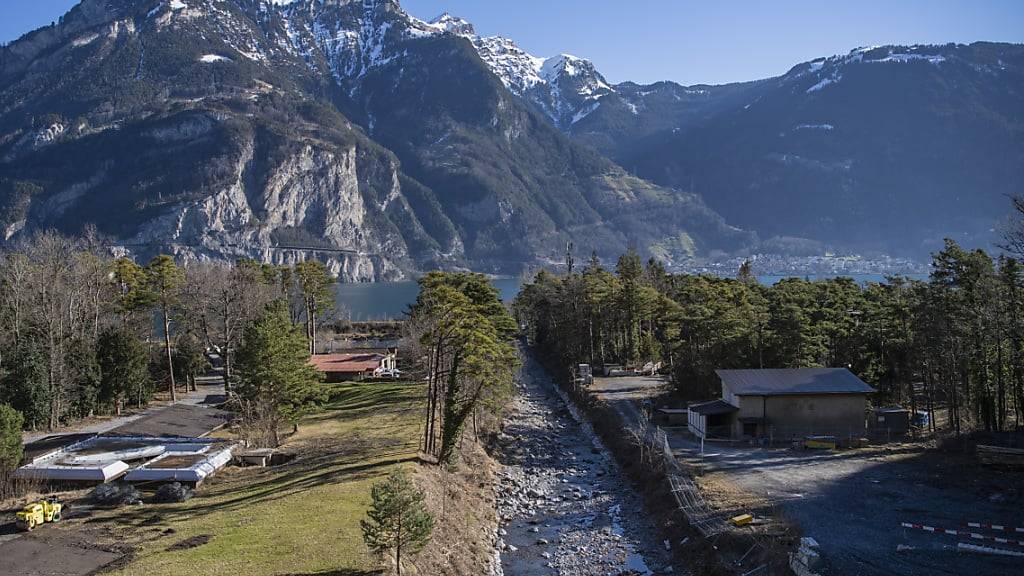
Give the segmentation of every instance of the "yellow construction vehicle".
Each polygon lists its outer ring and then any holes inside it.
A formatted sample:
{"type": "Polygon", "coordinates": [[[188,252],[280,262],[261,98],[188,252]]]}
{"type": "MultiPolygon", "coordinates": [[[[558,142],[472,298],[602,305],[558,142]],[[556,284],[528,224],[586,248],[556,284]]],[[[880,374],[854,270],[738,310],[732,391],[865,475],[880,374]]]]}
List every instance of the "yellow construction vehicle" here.
{"type": "Polygon", "coordinates": [[[27,531],[32,531],[35,527],[48,522],[59,522],[61,519],[63,504],[56,500],[48,499],[26,505],[23,509],[16,514],[16,524],[19,529],[27,531]]]}

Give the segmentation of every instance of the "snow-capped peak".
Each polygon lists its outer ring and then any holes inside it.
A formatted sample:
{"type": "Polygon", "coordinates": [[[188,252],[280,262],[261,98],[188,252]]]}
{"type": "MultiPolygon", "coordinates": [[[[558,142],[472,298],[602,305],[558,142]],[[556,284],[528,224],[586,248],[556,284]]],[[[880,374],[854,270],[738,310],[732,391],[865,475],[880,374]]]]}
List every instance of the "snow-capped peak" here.
{"type": "Polygon", "coordinates": [[[428,22],[429,25],[442,31],[465,36],[476,36],[475,27],[469,22],[462,18],[454,16],[447,12],[445,12],[428,22]]]}
{"type": "Polygon", "coordinates": [[[568,54],[559,54],[561,55],[546,59],[540,72],[542,77],[549,80],[556,78],[563,74],[574,77],[584,72],[586,68],[593,70],[593,65],[588,61],[578,57],[568,54]]]}
{"type": "Polygon", "coordinates": [[[357,79],[374,67],[393,61],[405,52],[400,44],[405,40],[449,34],[464,38],[472,43],[481,59],[511,92],[534,104],[559,125],[567,125],[596,109],[600,98],[615,91],[588,60],[567,54],[542,59],[527,52],[510,39],[499,36],[479,36],[469,21],[446,12],[428,21],[421,20],[405,12],[396,0],[268,0],[286,14],[284,21],[290,48],[309,62],[316,60],[309,55],[312,47],[323,50],[332,72],[339,79],[357,79]],[[302,40],[307,33],[313,40],[302,40]]]}

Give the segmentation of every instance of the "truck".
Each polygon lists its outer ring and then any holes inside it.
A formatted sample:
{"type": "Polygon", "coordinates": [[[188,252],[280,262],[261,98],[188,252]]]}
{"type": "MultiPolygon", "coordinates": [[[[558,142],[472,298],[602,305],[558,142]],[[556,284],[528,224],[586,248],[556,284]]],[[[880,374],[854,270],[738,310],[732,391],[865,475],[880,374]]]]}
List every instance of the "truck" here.
{"type": "Polygon", "coordinates": [[[63,504],[57,500],[51,499],[31,503],[27,505],[20,511],[16,513],[16,525],[20,530],[27,531],[31,531],[37,526],[41,525],[48,522],[52,523],[61,521],[63,504]]]}

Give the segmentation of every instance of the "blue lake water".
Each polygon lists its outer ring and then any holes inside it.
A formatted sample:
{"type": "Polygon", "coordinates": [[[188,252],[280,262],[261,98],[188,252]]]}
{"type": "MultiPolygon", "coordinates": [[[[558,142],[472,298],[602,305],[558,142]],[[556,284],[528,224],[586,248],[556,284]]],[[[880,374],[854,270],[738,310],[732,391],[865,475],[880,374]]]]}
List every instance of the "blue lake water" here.
{"type": "MultiPolygon", "coordinates": [[[[336,299],[341,314],[355,321],[398,319],[403,318],[408,306],[414,302],[418,293],[418,284],[413,281],[386,283],[348,283],[336,285],[336,299]]],[[[500,290],[503,301],[511,301],[518,293],[523,283],[522,278],[502,278],[491,281],[500,290]]],[[[851,275],[858,283],[885,282],[885,276],[876,274],[851,275]]],[[[770,285],[782,280],[785,276],[758,276],[759,281],[763,284],[770,285]]],[[[836,276],[818,275],[802,276],[812,280],[831,278],[836,276]]],[[[912,276],[917,279],[926,279],[926,276],[912,276]]]]}
{"type": "MultiPolygon", "coordinates": [[[[354,321],[397,319],[404,318],[409,305],[415,302],[419,288],[417,283],[413,281],[377,283],[345,283],[336,285],[336,301],[342,314],[354,321]]],[[[519,291],[524,280],[515,278],[492,279],[492,284],[499,290],[504,301],[512,301],[519,291]]]]}

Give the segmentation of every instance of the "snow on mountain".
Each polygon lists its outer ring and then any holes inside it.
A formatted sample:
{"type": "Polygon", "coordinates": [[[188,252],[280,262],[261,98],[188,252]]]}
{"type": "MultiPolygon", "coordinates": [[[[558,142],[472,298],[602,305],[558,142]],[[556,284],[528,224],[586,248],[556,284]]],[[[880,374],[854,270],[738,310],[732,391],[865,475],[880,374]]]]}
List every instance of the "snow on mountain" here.
{"type": "MultiPolygon", "coordinates": [[[[299,57],[312,69],[329,75],[350,91],[358,91],[360,81],[371,70],[400,60],[406,53],[405,41],[445,34],[460,36],[470,41],[483,61],[510,91],[550,118],[556,126],[566,129],[598,108],[601,99],[616,91],[588,60],[565,54],[547,58],[537,57],[520,48],[513,40],[499,36],[479,36],[470,22],[446,12],[429,21],[420,20],[406,13],[397,0],[264,0],[260,5],[267,15],[266,41],[252,36],[252,30],[231,25],[229,11],[217,9],[215,1],[208,4],[226,43],[250,60],[260,61],[284,56],[278,52],[283,50],[291,57],[299,57]]],[[[159,4],[175,8],[186,1],[172,0],[171,4],[159,4]]]]}
{"type": "Polygon", "coordinates": [[[464,19],[454,16],[446,12],[424,24],[441,32],[445,32],[467,36],[476,36],[475,27],[469,22],[464,19]]]}
{"type": "Polygon", "coordinates": [[[428,22],[424,22],[411,18],[414,34],[419,35],[427,28],[429,33],[448,33],[465,37],[473,44],[481,58],[510,91],[526,100],[550,118],[557,125],[564,128],[582,119],[598,108],[600,98],[615,91],[600,74],[589,60],[566,54],[545,58],[535,56],[522,49],[511,39],[499,36],[479,36],[471,23],[447,12],[428,22]]]}
{"type": "Polygon", "coordinates": [[[925,63],[937,66],[946,62],[948,58],[942,54],[940,46],[915,45],[913,46],[873,46],[854,49],[848,53],[820,59],[796,66],[783,77],[784,80],[807,77],[812,77],[815,81],[804,90],[807,94],[817,92],[842,81],[844,69],[849,66],[873,64],[902,64],[925,63]]]}

